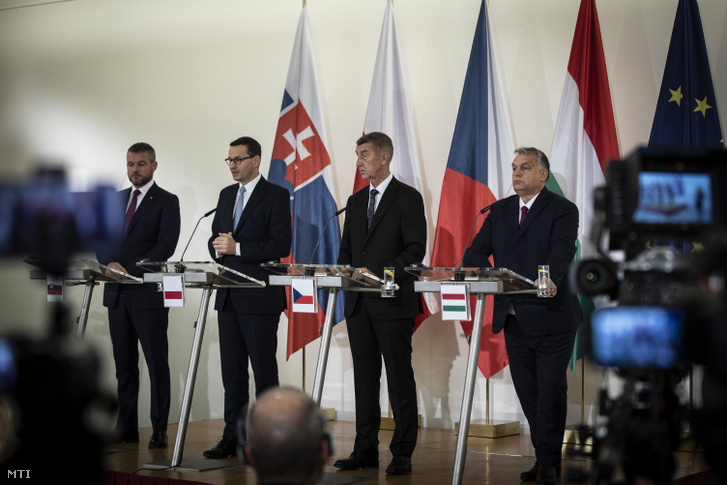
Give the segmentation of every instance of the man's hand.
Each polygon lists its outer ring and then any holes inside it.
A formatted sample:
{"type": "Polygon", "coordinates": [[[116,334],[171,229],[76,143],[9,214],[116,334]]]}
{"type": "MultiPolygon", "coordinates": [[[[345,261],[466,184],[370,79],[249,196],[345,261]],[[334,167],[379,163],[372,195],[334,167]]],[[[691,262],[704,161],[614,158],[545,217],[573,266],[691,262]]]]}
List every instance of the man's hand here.
{"type": "MultiPolygon", "coordinates": [[[[548,296],[551,297],[555,297],[557,293],[557,287],[554,283],[549,277],[547,280],[546,278],[546,283],[548,290],[548,296]]],[[[540,280],[536,280],[536,286],[539,286],[540,282],[540,280]]]]}
{"type": "MultiPolygon", "coordinates": [[[[360,273],[354,273],[352,277],[353,280],[360,281],[363,283],[371,285],[377,285],[381,283],[376,280],[370,278],[360,273]]],[[[357,269],[370,274],[374,274],[372,271],[365,267],[357,268],[357,269]]]]}
{"type": "MultiPolygon", "coordinates": [[[[110,262],[107,266],[118,271],[128,274],[128,272],[120,263],[116,262],[110,262]]],[[[119,280],[124,278],[124,276],[113,271],[105,270],[106,276],[112,277],[111,278],[119,280]]]]}
{"type": "Polygon", "coordinates": [[[217,254],[222,255],[236,255],[236,242],[233,238],[231,232],[227,233],[219,233],[218,237],[213,241],[213,247],[217,254]]]}

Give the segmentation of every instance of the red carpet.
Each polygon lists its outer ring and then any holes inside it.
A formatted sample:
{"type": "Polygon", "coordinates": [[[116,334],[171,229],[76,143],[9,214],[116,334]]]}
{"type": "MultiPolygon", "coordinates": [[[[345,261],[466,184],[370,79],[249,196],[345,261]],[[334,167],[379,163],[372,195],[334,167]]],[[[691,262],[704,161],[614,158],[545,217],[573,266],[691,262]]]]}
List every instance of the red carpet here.
{"type": "Polygon", "coordinates": [[[179,479],[139,475],[135,475],[127,473],[112,471],[106,471],[105,476],[104,485],[208,485],[203,482],[190,481],[179,479]]]}
{"type": "Polygon", "coordinates": [[[710,485],[719,483],[714,475],[711,470],[705,471],[683,477],[675,481],[675,485],[710,485]]]}

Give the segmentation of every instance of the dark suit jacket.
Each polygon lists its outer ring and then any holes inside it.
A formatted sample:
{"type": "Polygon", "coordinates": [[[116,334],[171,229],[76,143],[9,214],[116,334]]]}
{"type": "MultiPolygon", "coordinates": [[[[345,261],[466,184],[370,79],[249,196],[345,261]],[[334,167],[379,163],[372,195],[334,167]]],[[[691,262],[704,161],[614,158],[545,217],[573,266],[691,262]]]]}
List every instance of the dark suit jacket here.
{"type": "MultiPolygon", "coordinates": [[[[179,237],[181,221],[178,197],[153,183],[137,208],[120,245],[108,252],[97,255],[100,263],[107,264],[114,261],[119,263],[132,275],[141,277],[146,271],[136,265],[140,260],[159,261],[166,261],[174,254],[179,237]]],[[[138,308],[160,308],[164,306],[163,295],[157,291],[157,285],[151,284],[134,285],[130,284],[105,283],[103,306],[111,308],[115,307],[120,293],[133,295],[138,308]]],[[[131,188],[118,192],[124,209],[129,199],[131,188]]]]}
{"type": "MultiPolygon", "coordinates": [[[[246,205],[237,228],[233,228],[233,212],[239,185],[236,183],[223,189],[220,193],[215,216],[212,225],[212,235],[208,243],[210,254],[217,258],[212,243],[219,234],[231,232],[235,241],[240,243],[240,256],[225,255],[215,260],[225,266],[267,283],[272,272],[260,266],[262,262],[277,261],[290,254],[292,235],[290,209],[290,196],[287,190],[261,177],[246,205]]],[[[269,285],[261,289],[240,289],[218,288],[215,306],[216,310],[222,310],[226,302],[233,294],[240,308],[246,308],[246,313],[255,314],[281,313],[286,307],[285,287],[269,285]]]]}
{"type": "MultiPolygon", "coordinates": [[[[367,230],[367,211],[369,200],[369,186],[352,195],[348,200],[338,264],[349,264],[355,267],[366,267],[382,278],[384,267],[395,267],[395,281],[401,286],[395,298],[382,298],[371,293],[368,303],[373,316],[380,319],[396,319],[414,317],[421,312],[421,298],[414,291],[414,283],[416,277],[406,272],[404,268],[414,263],[420,263],[424,257],[426,248],[426,221],[422,196],[417,190],[393,178],[380,201],[370,228],[367,230]]],[[[362,293],[358,292],[348,291],[346,295],[345,314],[349,317],[362,293]]]]}
{"type": "Polygon", "coordinates": [[[577,328],[582,318],[576,294],[571,291],[569,279],[569,268],[575,254],[578,225],[578,209],[573,203],[544,188],[537,197],[522,226],[518,228],[519,212],[519,196],[515,195],[499,201],[494,204],[472,244],[465,252],[463,266],[490,267],[489,256],[493,255],[494,267],[506,268],[533,280],[537,279],[537,265],[550,264],[551,278],[557,287],[557,295],[553,298],[538,298],[534,296],[496,296],[493,317],[493,333],[499,333],[502,329],[511,303],[514,307],[518,322],[524,331],[531,335],[543,335],[577,328]]]}

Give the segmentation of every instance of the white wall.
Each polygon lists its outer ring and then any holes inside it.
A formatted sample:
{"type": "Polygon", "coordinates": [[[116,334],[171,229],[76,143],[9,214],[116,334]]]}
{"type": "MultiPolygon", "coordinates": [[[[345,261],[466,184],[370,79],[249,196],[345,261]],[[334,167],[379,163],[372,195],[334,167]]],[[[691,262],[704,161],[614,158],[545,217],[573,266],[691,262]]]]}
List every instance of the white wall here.
{"type": "MultiPolygon", "coordinates": [[[[79,0],[0,11],[0,175],[7,177],[28,173],[37,157],[50,155],[64,161],[75,180],[108,181],[125,187],[125,151],[132,142],[147,141],[156,148],[160,165],[154,179],[181,198],[182,236],[175,257],[179,257],[198,218],[215,205],[219,190],[232,181],[223,163],[230,140],[250,134],[263,144],[263,174],[267,172],[301,1],[263,0],[79,0]]],[[[396,0],[396,18],[419,145],[430,232],[433,238],[442,181],[481,0],[396,0]]],[[[491,0],[490,15],[517,143],[550,150],[580,0],[491,0]]],[[[353,186],[355,141],[361,133],[386,0],[310,0],[307,5],[339,204],[343,205],[353,186]]],[[[597,0],[621,152],[625,155],[648,140],[678,0],[597,0]]],[[[414,358],[424,425],[451,428],[459,418],[467,349],[460,326],[431,319],[414,336],[414,358]]],[[[0,298],[3,330],[25,328],[41,333],[47,312],[41,282],[28,280],[28,267],[19,261],[4,259],[0,298]]],[[[700,0],[700,9],[723,128],[727,117],[727,1],[700,0]]],[[[221,418],[222,401],[215,311],[209,312],[191,419],[221,418]]],[[[345,325],[336,326],[334,333],[322,405],[336,408],[340,419],[354,419],[351,360],[345,325]]],[[[200,295],[189,290],[185,309],[171,309],[172,422],[177,420],[200,295]]],[[[103,385],[113,391],[115,381],[105,313],[98,288],[92,304],[86,337],[104,356],[103,385]]],[[[524,421],[506,369],[490,380],[493,418],[524,421]]],[[[302,351],[285,360],[287,326],[284,317],[280,327],[279,361],[282,383],[302,385],[302,351]]],[[[602,372],[590,368],[586,373],[586,418],[590,420],[602,372]]],[[[208,259],[205,246],[210,224],[204,221],[184,259],[208,259]]],[[[571,379],[569,425],[580,422],[581,373],[571,379]]],[[[304,385],[312,387],[318,344],[307,348],[304,385]]],[[[144,366],[140,408],[141,426],[148,426],[148,380],[144,366]]],[[[484,418],[485,380],[477,381],[473,419],[484,418]]],[[[82,289],[68,290],[72,314],[80,308],[82,289]]]]}

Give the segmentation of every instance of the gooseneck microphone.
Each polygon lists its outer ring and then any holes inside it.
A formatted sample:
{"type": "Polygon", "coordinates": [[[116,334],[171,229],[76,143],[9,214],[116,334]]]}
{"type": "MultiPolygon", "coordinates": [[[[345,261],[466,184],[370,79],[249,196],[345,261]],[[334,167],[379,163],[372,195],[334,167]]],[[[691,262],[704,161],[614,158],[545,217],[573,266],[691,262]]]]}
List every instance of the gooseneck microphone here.
{"type": "Polygon", "coordinates": [[[184,272],[185,268],[182,264],[184,256],[199,225],[202,219],[206,218],[218,210],[215,208],[202,215],[198,220],[192,232],[188,241],[180,258],[179,264],[177,266],[177,272],[184,272]]]}
{"type": "Polygon", "coordinates": [[[320,236],[312,252],[309,264],[312,265],[314,257],[319,246],[326,231],[328,225],[333,218],[336,217],[347,210],[345,206],[344,208],[340,209],[327,219],[320,236]]]}
{"type": "Polygon", "coordinates": [[[464,281],[464,272],[460,270],[463,268],[464,261],[464,254],[468,248],[469,242],[473,232],[478,217],[486,212],[491,208],[493,204],[489,204],[478,212],[473,222],[466,241],[460,261],[459,267],[460,271],[455,271],[455,281],[464,281]]]}

